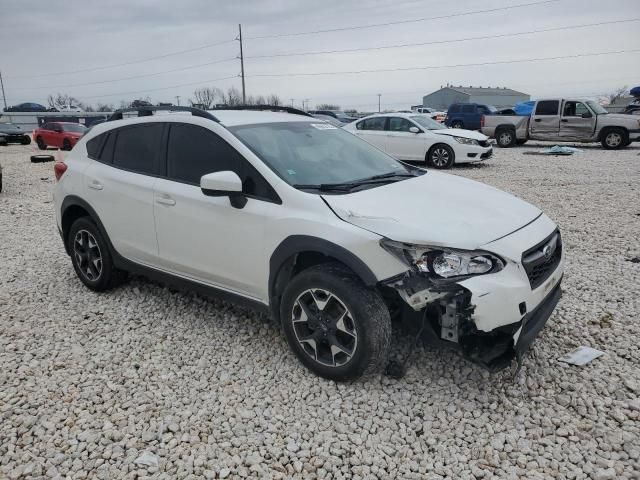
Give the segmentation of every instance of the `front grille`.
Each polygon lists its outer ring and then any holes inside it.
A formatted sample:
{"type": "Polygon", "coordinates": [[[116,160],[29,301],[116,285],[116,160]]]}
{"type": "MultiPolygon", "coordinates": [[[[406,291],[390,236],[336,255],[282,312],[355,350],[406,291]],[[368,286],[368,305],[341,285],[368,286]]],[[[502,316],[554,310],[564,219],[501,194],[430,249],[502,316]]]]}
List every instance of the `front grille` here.
{"type": "Polygon", "coordinates": [[[540,286],[553,273],[560,262],[562,254],[562,244],[560,232],[557,230],[540,243],[523,253],[522,259],[522,263],[528,277],[532,290],[540,286]]]}

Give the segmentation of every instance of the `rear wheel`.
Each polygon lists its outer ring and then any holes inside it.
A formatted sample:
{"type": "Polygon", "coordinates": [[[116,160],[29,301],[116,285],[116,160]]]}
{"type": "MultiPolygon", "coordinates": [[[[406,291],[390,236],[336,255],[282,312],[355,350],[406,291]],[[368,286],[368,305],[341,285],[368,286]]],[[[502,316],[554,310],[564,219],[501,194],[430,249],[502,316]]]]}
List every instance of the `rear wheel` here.
{"type": "Polygon", "coordinates": [[[67,238],[68,246],[75,272],[84,285],[95,291],[104,291],[115,287],[126,278],[126,273],[115,268],[108,245],[94,222],[88,217],[81,217],[72,224],[67,238]]]}
{"type": "Polygon", "coordinates": [[[517,141],[516,135],[514,130],[509,128],[502,128],[497,130],[495,136],[497,145],[502,148],[508,148],[512,147],[516,145],[517,141]]]}
{"type": "Polygon", "coordinates": [[[448,145],[442,144],[438,144],[431,147],[427,154],[426,164],[437,169],[447,169],[452,167],[455,161],[455,155],[453,150],[448,145]]]}
{"type": "Polygon", "coordinates": [[[30,137],[25,135],[25,136],[22,137],[21,142],[22,145],[29,145],[31,143],[31,139],[30,137]]]}
{"type": "Polygon", "coordinates": [[[281,307],[281,320],[288,343],[298,358],[309,370],[322,377],[338,381],[353,380],[367,373],[373,372],[386,363],[390,344],[391,324],[388,308],[377,291],[364,285],[358,277],[339,263],[330,263],[311,267],[294,277],[285,290],[281,307]]]}
{"type": "Polygon", "coordinates": [[[47,147],[42,138],[43,137],[37,137],[36,140],[37,145],[40,150],[46,150],[47,148],[47,147]]]}
{"type": "Polygon", "coordinates": [[[617,149],[622,148],[628,145],[629,138],[627,132],[623,129],[617,128],[606,130],[606,132],[603,135],[601,141],[602,146],[606,149],[617,149]]]}

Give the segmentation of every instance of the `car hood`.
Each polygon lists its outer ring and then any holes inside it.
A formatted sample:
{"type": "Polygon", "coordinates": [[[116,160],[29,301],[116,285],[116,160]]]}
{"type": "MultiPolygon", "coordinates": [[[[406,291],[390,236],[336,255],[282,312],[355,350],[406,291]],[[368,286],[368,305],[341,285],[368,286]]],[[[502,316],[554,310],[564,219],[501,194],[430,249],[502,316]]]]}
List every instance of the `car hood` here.
{"type": "Polygon", "coordinates": [[[483,134],[479,132],[469,130],[461,129],[451,129],[447,128],[449,129],[431,130],[429,131],[435,134],[461,137],[480,141],[484,141],[489,138],[483,134]]]}
{"type": "Polygon", "coordinates": [[[430,171],[422,176],[344,195],[322,195],[323,199],[342,220],[390,239],[407,243],[443,246],[472,250],[511,233],[534,220],[542,213],[539,209],[507,193],[481,183],[453,175],[430,171]]]}

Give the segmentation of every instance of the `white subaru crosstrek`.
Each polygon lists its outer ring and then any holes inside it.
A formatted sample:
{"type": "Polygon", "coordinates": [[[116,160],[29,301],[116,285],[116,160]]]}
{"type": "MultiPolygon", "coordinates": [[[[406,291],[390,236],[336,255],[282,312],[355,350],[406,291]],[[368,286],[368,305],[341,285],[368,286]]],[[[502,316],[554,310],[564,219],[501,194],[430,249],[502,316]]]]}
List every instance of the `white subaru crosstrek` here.
{"type": "Polygon", "coordinates": [[[119,111],[108,121],[93,127],[54,169],[57,180],[54,196],[58,229],[78,277],[89,288],[101,292],[117,285],[131,271],[205,293],[217,293],[261,308],[280,322],[291,348],[306,367],[321,376],[337,380],[354,379],[387,363],[392,319],[407,322],[428,338],[458,350],[468,359],[495,371],[522,356],[551,314],[559,298],[563,266],[562,242],[556,224],[537,208],[506,193],[477,182],[403,164],[350,133],[290,108],[283,111],[218,110],[209,112],[181,107],[182,112],[151,113],[159,108],[142,107],[137,118],[124,118],[119,111]]]}
{"type": "Polygon", "coordinates": [[[479,132],[461,129],[450,129],[426,115],[401,113],[376,114],[356,121],[342,127],[363,139],[399,160],[417,162],[423,162],[428,166],[440,169],[447,169],[456,164],[484,161],[492,156],[493,150],[488,137],[479,132]]]}

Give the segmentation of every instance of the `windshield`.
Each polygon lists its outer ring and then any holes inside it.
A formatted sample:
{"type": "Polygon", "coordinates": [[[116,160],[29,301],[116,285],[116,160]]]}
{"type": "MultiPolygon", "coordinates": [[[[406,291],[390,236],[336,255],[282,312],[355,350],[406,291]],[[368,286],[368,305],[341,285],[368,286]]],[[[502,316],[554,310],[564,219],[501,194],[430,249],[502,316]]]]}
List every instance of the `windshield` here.
{"type": "Polygon", "coordinates": [[[237,126],[229,128],[235,135],[278,175],[291,185],[322,185],[352,182],[374,176],[392,174],[405,175],[409,173],[410,169],[388,155],[350,133],[326,123],[298,122],[288,122],[237,126]]]}
{"type": "Polygon", "coordinates": [[[85,133],[86,129],[86,127],[82,125],[78,124],[66,124],[62,125],[64,131],[69,132],[81,133],[85,133]]]}
{"type": "Polygon", "coordinates": [[[586,102],[587,104],[597,115],[602,114],[608,114],[609,112],[600,105],[594,101],[591,100],[586,102]]]}
{"type": "Polygon", "coordinates": [[[446,129],[447,127],[440,123],[427,116],[419,115],[414,116],[409,117],[421,126],[428,130],[446,129]]]}

